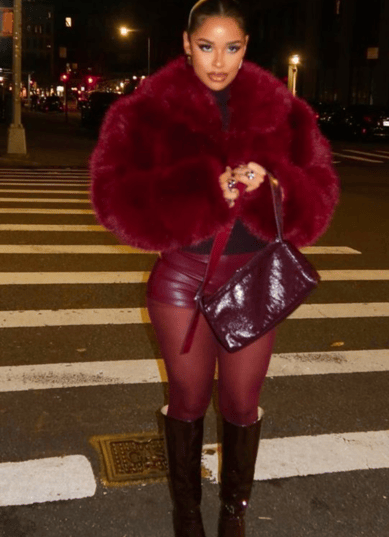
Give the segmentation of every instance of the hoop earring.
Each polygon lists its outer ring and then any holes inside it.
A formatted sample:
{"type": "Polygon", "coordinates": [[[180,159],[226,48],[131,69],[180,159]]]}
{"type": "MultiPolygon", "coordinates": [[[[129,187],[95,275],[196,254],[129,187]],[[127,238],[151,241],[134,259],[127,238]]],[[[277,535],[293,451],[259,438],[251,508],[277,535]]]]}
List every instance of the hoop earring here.
{"type": "Polygon", "coordinates": [[[187,56],[186,54],[186,61],[188,66],[192,66],[192,56],[188,54],[187,56]]]}

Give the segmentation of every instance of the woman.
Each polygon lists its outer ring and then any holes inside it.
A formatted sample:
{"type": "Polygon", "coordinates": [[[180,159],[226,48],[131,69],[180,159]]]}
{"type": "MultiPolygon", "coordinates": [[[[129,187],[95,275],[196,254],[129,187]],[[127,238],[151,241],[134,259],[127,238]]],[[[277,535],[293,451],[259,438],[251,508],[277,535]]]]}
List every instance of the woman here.
{"type": "Polygon", "coordinates": [[[166,440],[175,514],[175,536],[205,536],[200,511],[201,489],[200,469],[204,415],[211,399],[216,360],[218,364],[219,406],[223,422],[221,488],[222,503],[218,537],[244,536],[244,516],[252,486],[263,411],[258,408],[259,395],[268,367],[274,340],[274,330],[238,353],[229,354],[218,344],[204,318],[200,317],[192,346],[186,355],[181,350],[195,307],[194,296],[202,280],[215,234],[236,219],[231,237],[207,290],[212,293],[276,234],[267,170],[277,178],[282,189],[285,237],[299,247],[313,243],[327,228],[338,198],[338,181],[332,168],[329,146],[319,132],[311,109],[302,101],[292,96],[281,82],[259,67],[244,60],[248,39],[243,13],[236,0],[201,0],[192,9],[184,39],[185,58],[178,58],[150,78],[131,96],[122,98],[108,112],[91,162],[92,198],[99,220],[124,242],[143,249],[162,251],[148,283],[148,308],[165,363],[169,381],[169,404],[164,415],[166,440]],[[246,187],[245,192],[237,188],[237,181],[246,187]]]}

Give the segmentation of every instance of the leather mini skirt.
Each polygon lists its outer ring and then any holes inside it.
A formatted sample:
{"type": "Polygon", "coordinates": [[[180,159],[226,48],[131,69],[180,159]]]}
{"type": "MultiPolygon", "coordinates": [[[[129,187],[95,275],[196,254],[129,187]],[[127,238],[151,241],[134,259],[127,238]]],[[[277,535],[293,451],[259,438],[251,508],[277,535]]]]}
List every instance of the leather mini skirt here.
{"type": "MultiPolygon", "coordinates": [[[[154,266],[148,282],[147,297],[153,300],[185,308],[195,308],[194,298],[203,280],[210,255],[204,254],[196,254],[179,250],[168,253],[163,253],[154,266]]],[[[207,286],[205,293],[212,294],[231,277],[241,267],[247,263],[257,252],[251,252],[242,254],[222,255],[211,280],[207,286]]]]}

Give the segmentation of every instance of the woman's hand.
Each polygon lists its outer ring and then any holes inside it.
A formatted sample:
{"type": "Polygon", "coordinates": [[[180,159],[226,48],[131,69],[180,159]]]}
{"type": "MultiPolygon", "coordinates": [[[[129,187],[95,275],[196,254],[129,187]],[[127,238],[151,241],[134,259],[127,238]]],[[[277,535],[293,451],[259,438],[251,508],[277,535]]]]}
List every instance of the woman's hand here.
{"type": "Polygon", "coordinates": [[[263,167],[251,161],[248,165],[241,165],[233,170],[229,167],[227,167],[225,172],[219,177],[219,182],[223,192],[223,195],[230,207],[233,207],[237,198],[239,197],[240,193],[236,185],[238,181],[246,186],[245,191],[247,192],[251,192],[257,189],[264,182],[267,172],[263,167]]]}
{"type": "Polygon", "coordinates": [[[237,181],[234,177],[232,169],[229,167],[227,167],[225,172],[219,177],[219,182],[225,199],[228,203],[230,207],[234,207],[235,201],[239,196],[239,191],[236,187],[237,181]]]}
{"type": "Polygon", "coordinates": [[[233,170],[233,178],[238,181],[246,185],[245,192],[251,192],[257,189],[264,182],[267,172],[263,167],[251,161],[248,165],[242,165],[238,167],[233,170]]]}

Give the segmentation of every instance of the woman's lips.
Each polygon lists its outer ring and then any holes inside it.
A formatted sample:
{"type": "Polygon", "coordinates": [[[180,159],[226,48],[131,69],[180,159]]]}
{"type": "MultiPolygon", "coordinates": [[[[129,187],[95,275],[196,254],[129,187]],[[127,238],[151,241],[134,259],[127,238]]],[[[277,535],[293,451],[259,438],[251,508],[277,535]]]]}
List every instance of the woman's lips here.
{"type": "Polygon", "coordinates": [[[224,82],[228,75],[225,73],[209,73],[208,76],[213,82],[224,82]]]}

